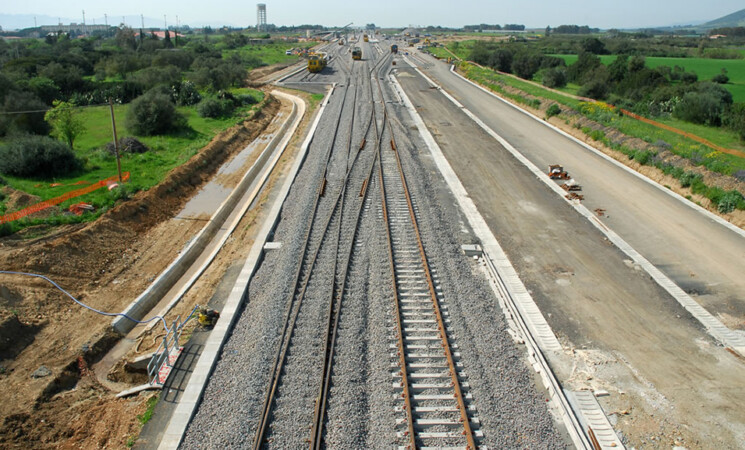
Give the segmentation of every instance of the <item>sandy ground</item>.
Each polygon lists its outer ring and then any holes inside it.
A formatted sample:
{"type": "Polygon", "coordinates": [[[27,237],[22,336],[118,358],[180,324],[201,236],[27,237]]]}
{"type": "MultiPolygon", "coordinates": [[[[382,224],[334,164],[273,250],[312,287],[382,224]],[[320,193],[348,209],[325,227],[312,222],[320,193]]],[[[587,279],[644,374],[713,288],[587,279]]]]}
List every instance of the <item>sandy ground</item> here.
{"type": "MultiPolygon", "coordinates": [[[[0,448],[122,448],[136,436],[141,428],[136,416],[145,412],[145,402],[153,393],[145,393],[131,399],[115,399],[115,393],[99,383],[90,368],[117,340],[108,330],[111,319],[82,309],[42,280],[3,275],[0,281],[0,383],[5,394],[0,411],[0,448]],[[43,365],[49,369],[49,375],[33,379],[32,374],[43,365]]],[[[6,238],[0,242],[0,267],[6,270],[40,273],[48,276],[80,300],[102,310],[120,311],[148,286],[205,223],[193,220],[171,220],[221,166],[263,132],[279,109],[279,102],[270,101],[257,116],[218,136],[187,163],[171,172],[161,184],[120,205],[91,224],[65,227],[45,237],[29,240],[6,238]]],[[[228,266],[250,249],[252,226],[273,184],[274,174],[269,184],[208,271],[197,283],[174,313],[183,313],[201,299],[209,298],[228,266]]],[[[220,180],[225,186],[237,182],[239,174],[220,180]]],[[[137,383],[140,379],[121,373],[119,379],[137,383]]],[[[290,156],[284,156],[277,171],[283,171],[290,156]]],[[[144,338],[140,350],[144,351],[153,340],[144,338]]]]}
{"type": "Polygon", "coordinates": [[[551,361],[564,386],[571,389],[606,389],[611,395],[600,399],[616,428],[631,446],[650,448],[669,448],[677,444],[692,448],[737,448],[745,435],[745,415],[739,406],[745,399],[745,389],[742,384],[745,366],[741,360],[715,344],[696,321],[583,218],[578,215],[497,143],[436,90],[427,89],[427,84],[408,70],[400,69],[398,78],[435,138],[567,351],[566,355],[551,361]]]}

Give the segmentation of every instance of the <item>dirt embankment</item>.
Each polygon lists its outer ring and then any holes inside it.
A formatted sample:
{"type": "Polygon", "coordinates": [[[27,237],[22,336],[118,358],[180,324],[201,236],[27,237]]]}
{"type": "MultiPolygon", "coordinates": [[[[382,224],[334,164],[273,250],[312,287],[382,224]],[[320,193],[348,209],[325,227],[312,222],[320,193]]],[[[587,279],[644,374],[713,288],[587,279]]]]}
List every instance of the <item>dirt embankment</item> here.
{"type": "MultiPolygon", "coordinates": [[[[0,275],[0,384],[5,394],[0,409],[0,448],[82,448],[125,447],[128,439],[138,431],[136,415],[144,412],[147,394],[131,399],[115,399],[110,392],[99,384],[88,368],[116,342],[117,337],[108,331],[111,319],[83,309],[43,280],[18,276],[0,275]]],[[[122,203],[92,223],[61,228],[44,237],[25,241],[12,237],[0,240],[0,269],[47,275],[78,299],[102,311],[121,311],[168,265],[188,241],[205,223],[198,221],[179,221],[178,229],[166,230],[158,226],[175,215],[198,189],[215,174],[223,162],[242,149],[265,129],[279,109],[279,102],[269,98],[259,114],[218,136],[185,164],[175,169],[158,185],[122,203]]]]}
{"type": "Polygon", "coordinates": [[[712,187],[718,187],[726,191],[737,190],[745,197],[745,182],[733,177],[708,170],[706,167],[693,164],[690,160],[676,155],[667,149],[663,143],[651,144],[639,138],[628,136],[615,129],[591,120],[574,111],[568,111],[564,106],[547,99],[535,97],[515,88],[503,85],[502,88],[509,93],[519,95],[530,100],[535,99],[540,101],[540,108],[533,108],[513,101],[503,96],[503,98],[514,103],[538,117],[544,118],[549,107],[556,103],[562,110],[562,117],[555,116],[548,119],[549,123],[581,140],[627,166],[696,203],[740,228],[745,228],[745,211],[737,210],[724,214],[719,212],[716,206],[705,196],[693,193],[690,188],[682,187],[678,179],[664,173],[656,167],[648,165],[642,165],[621,152],[613,149],[598,141],[593,140],[581,130],[584,126],[594,131],[602,131],[610,142],[637,150],[656,152],[655,158],[661,162],[701,175],[705,184],[712,187]]]}

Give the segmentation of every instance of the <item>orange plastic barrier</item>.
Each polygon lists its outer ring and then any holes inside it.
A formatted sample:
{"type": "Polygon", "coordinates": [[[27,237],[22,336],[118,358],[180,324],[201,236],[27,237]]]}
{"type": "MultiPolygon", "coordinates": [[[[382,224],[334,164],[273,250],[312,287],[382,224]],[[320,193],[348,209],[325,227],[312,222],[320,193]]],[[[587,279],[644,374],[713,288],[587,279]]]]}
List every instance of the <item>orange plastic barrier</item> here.
{"type": "MultiPolygon", "coordinates": [[[[119,181],[119,176],[113,176],[86,187],[68,192],[58,197],[38,203],[19,211],[0,216],[0,224],[17,220],[24,217],[50,207],[61,203],[72,198],[84,195],[111,184],[119,181]]],[[[130,172],[124,172],[122,175],[122,181],[127,181],[130,177],[130,172]]]]}
{"type": "Polygon", "coordinates": [[[667,125],[655,121],[638,115],[624,109],[620,110],[626,115],[635,119],[652,125],[678,134],[699,142],[720,152],[729,154],[740,157],[745,157],[745,152],[737,150],[725,148],[715,144],[703,138],[667,125]]]}

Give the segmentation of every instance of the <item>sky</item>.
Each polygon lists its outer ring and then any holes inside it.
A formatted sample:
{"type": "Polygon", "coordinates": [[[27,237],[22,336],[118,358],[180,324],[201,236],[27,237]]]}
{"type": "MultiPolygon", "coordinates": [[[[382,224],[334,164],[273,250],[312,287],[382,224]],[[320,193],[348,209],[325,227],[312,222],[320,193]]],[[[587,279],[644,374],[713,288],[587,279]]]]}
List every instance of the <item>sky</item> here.
{"type": "MultiPolygon", "coordinates": [[[[341,26],[351,22],[361,27],[370,22],[383,27],[399,27],[411,25],[439,25],[453,27],[479,23],[498,24],[512,23],[525,25],[530,28],[554,27],[564,24],[588,25],[594,28],[641,28],[706,22],[745,8],[744,0],[623,0],[535,0],[522,2],[514,0],[373,0],[356,1],[346,0],[263,0],[267,10],[267,22],[277,25],[319,24],[329,26],[341,26]]],[[[0,11],[0,25],[5,29],[34,26],[33,15],[37,16],[38,25],[55,24],[59,16],[63,22],[82,22],[82,10],[85,10],[86,23],[104,24],[104,14],[108,15],[108,24],[120,24],[124,15],[130,23],[141,14],[162,24],[165,19],[169,25],[175,25],[177,15],[180,24],[195,26],[224,24],[235,26],[250,26],[256,24],[256,3],[233,0],[190,1],[186,0],[133,0],[113,3],[96,0],[38,0],[16,1],[6,0],[0,11]],[[30,23],[11,25],[13,19],[30,23]],[[31,15],[23,18],[12,15],[31,15]]]]}

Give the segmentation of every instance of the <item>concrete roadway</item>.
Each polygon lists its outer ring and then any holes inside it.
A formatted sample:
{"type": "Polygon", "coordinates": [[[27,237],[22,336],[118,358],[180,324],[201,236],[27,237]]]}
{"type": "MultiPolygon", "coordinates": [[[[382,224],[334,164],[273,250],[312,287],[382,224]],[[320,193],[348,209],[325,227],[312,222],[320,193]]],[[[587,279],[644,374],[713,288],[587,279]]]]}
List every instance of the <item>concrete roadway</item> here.
{"type": "MultiPolygon", "coordinates": [[[[737,447],[745,437],[745,414],[740,407],[745,399],[745,363],[714,344],[695,319],[645,273],[634,267],[622,252],[610,244],[602,234],[547,187],[474,122],[403,62],[398,62],[398,78],[469,193],[565,348],[571,349],[570,361],[556,356],[551,361],[566,388],[604,388],[613,393],[602,401],[606,410],[631,409],[632,414],[619,416],[618,428],[637,446],[656,436],[698,447],[737,447]]],[[[424,71],[539,167],[561,162],[584,187],[587,208],[605,208],[610,216],[602,220],[685,290],[705,292],[709,310],[743,316],[742,294],[745,290],[745,239],[523,114],[451,74],[444,63],[427,63],[424,71]]]]}
{"type": "Polygon", "coordinates": [[[608,212],[602,221],[612,229],[702,305],[732,328],[745,330],[745,238],[679,201],[675,201],[667,194],[597,156],[578,144],[544,126],[508,105],[498,101],[451,73],[448,65],[429,56],[418,54],[422,60],[437,62],[423,69],[457,99],[540,168],[547,168],[549,164],[562,164],[583,187],[584,203],[590,210],[601,208],[608,212]]]}

